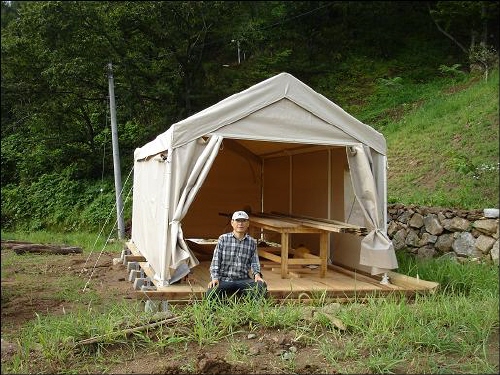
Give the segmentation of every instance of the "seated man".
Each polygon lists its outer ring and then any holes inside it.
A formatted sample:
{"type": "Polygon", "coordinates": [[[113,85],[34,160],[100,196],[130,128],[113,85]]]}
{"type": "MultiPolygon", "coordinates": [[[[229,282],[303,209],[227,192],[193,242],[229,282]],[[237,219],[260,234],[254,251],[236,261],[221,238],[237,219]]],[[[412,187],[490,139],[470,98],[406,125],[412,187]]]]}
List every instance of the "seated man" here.
{"type": "Polygon", "coordinates": [[[249,226],[249,217],[247,213],[243,211],[237,211],[232,215],[231,224],[233,231],[229,233],[222,234],[219,238],[215,248],[210,268],[211,280],[208,285],[207,296],[209,298],[215,295],[222,297],[235,294],[241,296],[253,292],[255,297],[262,297],[266,295],[267,291],[267,286],[261,275],[256,240],[247,233],[249,226]],[[253,278],[249,278],[249,269],[251,271],[253,278]]]}

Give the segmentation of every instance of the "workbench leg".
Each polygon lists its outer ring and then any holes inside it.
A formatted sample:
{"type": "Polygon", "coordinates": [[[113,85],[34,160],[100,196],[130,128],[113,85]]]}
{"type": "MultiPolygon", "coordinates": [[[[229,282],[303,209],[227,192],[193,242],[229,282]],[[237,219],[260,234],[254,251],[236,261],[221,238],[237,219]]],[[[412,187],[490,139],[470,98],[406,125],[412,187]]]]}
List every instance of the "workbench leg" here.
{"type": "Polygon", "coordinates": [[[320,271],[320,277],[323,278],[326,276],[327,267],[328,249],[328,232],[326,232],[320,234],[320,256],[321,260],[320,271]]]}
{"type": "Polygon", "coordinates": [[[289,234],[287,233],[282,233],[281,236],[281,278],[287,278],[288,276],[288,262],[289,240],[289,234]]]}

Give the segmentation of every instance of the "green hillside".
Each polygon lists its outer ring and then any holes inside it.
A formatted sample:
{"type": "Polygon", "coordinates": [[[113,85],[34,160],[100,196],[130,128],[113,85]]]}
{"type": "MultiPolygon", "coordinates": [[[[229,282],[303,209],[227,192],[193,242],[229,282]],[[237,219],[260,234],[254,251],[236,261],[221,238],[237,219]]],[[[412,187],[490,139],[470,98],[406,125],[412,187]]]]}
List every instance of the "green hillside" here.
{"type": "MultiPolygon", "coordinates": [[[[51,1],[37,2],[3,1],[2,5],[1,162],[1,229],[96,230],[112,223],[109,218],[115,204],[114,169],[111,126],[110,76],[113,82],[123,190],[127,196],[132,190],[133,151],[156,137],[169,126],[281,72],[288,72],[365,123],[385,134],[388,146],[388,202],[472,209],[498,207],[499,108],[498,72],[499,37],[499,2],[369,2],[321,2],[299,1],[246,2],[71,2],[51,1]],[[489,73],[487,82],[482,72],[489,73]]],[[[124,205],[124,219],[131,220],[132,204],[129,198],[124,205]]]]}
{"type": "Polygon", "coordinates": [[[485,81],[484,77],[471,75],[456,81],[438,80],[419,85],[400,83],[390,86],[385,85],[379,89],[379,97],[383,97],[383,92],[390,93],[391,106],[378,99],[361,111],[359,117],[382,132],[387,139],[388,153],[388,202],[393,203],[415,204],[453,208],[476,209],[499,206],[499,89],[498,70],[485,81]]]}

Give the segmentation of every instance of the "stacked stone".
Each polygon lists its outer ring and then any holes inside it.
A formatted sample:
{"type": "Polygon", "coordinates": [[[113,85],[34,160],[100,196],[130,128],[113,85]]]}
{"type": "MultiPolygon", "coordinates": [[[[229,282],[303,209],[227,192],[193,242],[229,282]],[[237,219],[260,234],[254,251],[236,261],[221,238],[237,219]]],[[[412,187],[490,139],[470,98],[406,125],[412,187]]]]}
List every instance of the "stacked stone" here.
{"type": "Polygon", "coordinates": [[[499,263],[499,218],[484,218],[482,210],[458,210],[430,207],[406,206],[400,204],[388,205],[388,228],[387,232],[393,243],[395,250],[405,250],[424,258],[430,258],[444,255],[457,257],[457,259],[473,259],[494,261],[495,265],[499,263]]]}

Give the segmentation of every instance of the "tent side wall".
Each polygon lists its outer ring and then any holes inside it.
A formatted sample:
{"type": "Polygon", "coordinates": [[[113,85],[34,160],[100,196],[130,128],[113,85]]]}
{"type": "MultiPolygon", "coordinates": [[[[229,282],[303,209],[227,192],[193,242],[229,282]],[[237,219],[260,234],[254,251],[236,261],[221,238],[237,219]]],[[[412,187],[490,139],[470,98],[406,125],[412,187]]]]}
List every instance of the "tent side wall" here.
{"type": "Polygon", "coordinates": [[[135,161],[134,170],[134,189],[132,219],[132,239],[136,246],[151,264],[155,265],[159,265],[161,261],[161,257],[165,250],[165,244],[164,237],[158,234],[163,234],[165,231],[168,209],[167,211],[166,194],[168,181],[167,174],[167,163],[158,155],[146,160],[135,161]]]}

